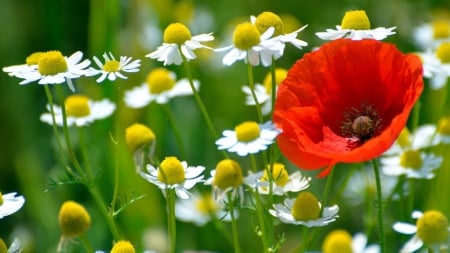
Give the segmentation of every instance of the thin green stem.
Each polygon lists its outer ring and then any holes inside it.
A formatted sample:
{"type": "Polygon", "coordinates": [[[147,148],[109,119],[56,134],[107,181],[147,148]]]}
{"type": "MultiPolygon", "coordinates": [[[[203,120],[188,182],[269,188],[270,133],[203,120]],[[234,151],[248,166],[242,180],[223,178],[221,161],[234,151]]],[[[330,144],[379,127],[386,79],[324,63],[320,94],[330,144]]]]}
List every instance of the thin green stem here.
{"type": "Polygon", "coordinates": [[[93,253],[93,250],[88,238],[85,234],[84,234],[79,237],[79,238],[81,242],[87,253],[93,253]]]}
{"type": "MultiPolygon", "coordinates": [[[[253,190],[252,190],[256,203],[256,211],[261,233],[262,242],[263,244],[264,252],[268,252],[269,247],[268,240],[269,237],[266,228],[266,224],[264,214],[266,213],[261,201],[260,196],[258,190],[258,185],[253,192],[253,190]]],[[[254,171],[256,171],[256,159],[254,154],[249,155],[251,159],[252,169],[254,171]]]]}
{"type": "Polygon", "coordinates": [[[381,252],[384,253],[385,251],[385,238],[383,220],[383,212],[382,197],[382,193],[380,177],[379,168],[378,163],[376,159],[372,159],[372,163],[375,176],[377,192],[377,199],[378,223],[378,227],[380,246],[381,252]]]}
{"type": "Polygon", "coordinates": [[[166,196],[168,215],[167,220],[168,218],[168,226],[169,246],[169,253],[175,253],[176,245],[176,227],[175,206],[175,192],[173,188],[167,188],[166,191],[166,196]]]}
{"type": "Polygon", "coordinates": [[[235,201],[232,196],[232,191],[228,192],[228,209],[229,209],[232,226],[233,237],[234,247],[234,251],[235,253],[239,253],[241,252],[240,247],[239,236],[238,232],[237,221],[235,216],[234,207],[234,201],[235,201]]]}
{"type": "Polygon", "coordinates": [[[308,228],[305,226],[303,226],[302,231],[300,242],[300,245],[293,250],[292,252],[295,253],[301,253],[305,252],[308,248],[308,244],[309,244],[307,240],[308,234],[308,228]]]}
{"type": "Polygon", "coordinates": [[[164,104],[161,106],[163,106],[165,113],[168,118],[170,124],[173,130],[181,155],[182,158],[186,159],[186,152],[185,147],[182,140],[181,135],[176,123],[175,122],[175,118],[169,105],[168,104],[164,104]]]}
{"type": "Polygon", "coordinates": [[[331,170],[330,174],[328,176],[325,187],[322,197],[322,204],[321,215],[322,215],[324,208],[327,204],[328,199],[330,190],[331,188],[332,181],[335,173],[335,169],[334,166],[331,170]]]}
{"type": "Polygon", "coordinates": [[[420,114],[421,102],[418,100],[414,106],[413,109],[411,119],[411,132],[413,132],[417,129],[419,122],[420,114]]]}
{"type": "Polygon", "coordinates": [[[119,143],[120,145],[119,137],[121,133],[120,122],[120,87],[118,84],[117,87],[115,94],[116,105],[117,107],[114,118],[115,124],[114,143],[113,141],[114,147],[114,157],[115,155],[114,164],[114,182],[113,193],[111,201],[110,216],[113,217],[114,215],[116,203],[118,197],[119,185],[119,166],[120,148],[119,143]]]}
{"type": "Polygon", "coordinates": [[[273,114],[275,105],[277,86],[276,69],[275,60],[273,56],[272,59],[272,63],[270,69],[272,78],[271,95],[272,106],[271,108],[272,112],[272,116],[273,114]]]}
{"type": "MultiPolygon", "coordinates": [[[[263,123],[263,118],[261,108],[261,106],[257,98],[255,91],[255,86],[254,79],[253,68],[251,64],[249,63],[247,63],[248,80],[251,93],[252,96],[255,103],[258,119],[259,123],[263,123]]],[[[249,62],[248,60],[247,58],[247,62],[249,62]]]]}

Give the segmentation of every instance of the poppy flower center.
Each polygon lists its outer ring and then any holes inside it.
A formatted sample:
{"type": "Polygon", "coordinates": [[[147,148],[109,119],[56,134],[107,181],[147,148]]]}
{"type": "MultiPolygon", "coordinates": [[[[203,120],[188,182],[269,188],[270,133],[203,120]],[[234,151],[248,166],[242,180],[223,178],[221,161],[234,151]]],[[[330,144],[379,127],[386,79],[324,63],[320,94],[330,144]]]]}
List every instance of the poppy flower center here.
{"type": "Polygon", "coordinates": [[[163,40],[165,43],[183,45],[186,41],[191,39],[191,34],[188,28],[184,25],[180,23],[171,23],[165,30],[163,36],[163,40]]]}
{"type": "Polygon", "coordinates": [[[29,65],[37,65],[39,61],[39,58],[45,53],[43,52],[37,52],[33,53],[26,58],[26,64],[29,65]]]}
{"type": "Polygon", "coordinates": [[[280,163],[275,163],[272,168],[271,175],[271,177],[269,177],[269,168],[265,170],[263,175],[261,178],[262,181],[268,181],[271,179],[276,183],[274,184],[281,186],[285,186],[286,184],[289,180],[289,176],[286,169],[284,165],[280,163]]]}
{"type": "Polygon", "coordinates": [[[281,35],[283,30],[283,23],[280,17],[272,12],[264,12],[260,14],[259,14],[256,19],[254,24],[259,32],[259,33],[263,34],[268,28],[273,27],[274,27],[275,31],[274,32],[274,36],[281,35]]]}
{"type": "MultiPolygon", "coordinates": [[[[275,71],[275,81],[276,85],[278,85],[286,78],[287,74],[287,70],[281,68],[277,68],[275,71]]],[[[263,81],[263,84],[265,87],[267,95],[272,93],[272,74],[269,72],[265,77],[263,81]]]]}
{"type": "Polygon", "coordinates": [[[312,193],[308,192],[301,192],[297,197],[292,207],[291,213],[295,220],[301,221],[305,221],[314,220],[318,218],[319,218],[320,212],[320,205],[317,199],[312,193]]]}
{"type": "Polygon", "coordinates": [[[369,30],[370,28],[370,22],[366,13],[364,10],[356,10],[352,11],[347,11],[344,16],[342,20],[341,25],[342,29],[363,30],[369,30]]]}
{"type": "Polygon", "coordinates": [[[40,74],[45,76],[50,75],[54,75],[67,71],[68,68],[67,63],[64,57],[60,51],[48,51],[39,56],[38,63],[38,70],[40,74]]]}
{"type": "Polygon", "coordinates": [[[171,74],[167,69],[161,68],[157,68],[148,74],[147,79],[146,77],[146,82],[150,91],[150,93],[155,94],[159,94],[172,89],[175,85],[175,81],[171,74]]]}
{"type": "Polygon", "coordinates": [[[360,109],[352,108],[344,112],[344,121],[341,127],[342,134],[347,137],[352,138],[356,138],[359,142],[364,142],[371,138],[376,132],[380,125],[381,120],[377,111],[371,105],[363,103],[360,109]]]}
{"type": "Polygon", "coordinates": [[[256,139],[260,136],[260,129],[258,123],[251,121],[247,121],[235,127],[236,137],[238,141],[243,142],[250,142],[256,139]]]}
{"type": "Polygon", "coordinates": [[[449,225],[447,217],[442,213],[434,210],[430,210],[425,212],[422,217],[419,218],[416,223],[417,229],[417,235],[424,243],[428,245],[436,243],[444,242],[448,240],[449,232],[448,227],[449,225]]]}
{"type": "Polygon", "coordinates": [[[235,161],[230,159],[226,159],[221,161],[217,164],[215,173],[213,181],[213,184],[222,190],[226,189],[230,187],[236,188],[241,185],[243,181],[243,177],[241,168],[239,164],[235,161]]]}
{"type": "Polygon", "coordinates": [[[168,185],[171,185],[181,183],[185,180],[185,171],[183,166],[179,160],[175,157],[166,157],[161,163],[159,167],[158,174],[158,180],[168,185]]]}
{"type": "Polygon", "coordinates": [[[120,240],[116,243],[115,243],[111,251],[111,253],[135,253],[135,249],[133,245],[128,241],[122,240],[120,240]]]}
{"type": "Polygon", "coordinates": [[[439,58],[441,62],[446,64],[449,63],[450,63],[450,42],[444,42],[439,45],[439,46],[436,50],[436,54],[437,58],[439,58]]]}
{"type": "Polygon", "coordinates": [[[344,230],[334,230],[327,235],[323,243],[322,249],[324,253],[351,253],[353,252],[352,247],[352,238],[350,234],[346,231],[344,230]]]}
{"type": "Polygon", "coordinates": [[[68,116],[77,117],[84,117],[89,115],[90,113],[89,101],[88,97],[81,95],[72,95],[67,97],[64,103],[66,111],[68,116]]]}
{"type": "Polygon", "coordinates": [[[438,125],[437,132],[443,135],[450,135],[450,117],[446,117],[441,119],[440,118],[438,125]]]}
{"type": "Polygon", "coordinates": [[[404,151],[400,156],[400,165],[407,168],[418,169],[419,169],[422,167],[423,163],[423,161],[421,157],[421,153],[419,151],[413,150],[406,150],[408,151],[404,151]]]}
{"type": "Polygon", "coordinates": [[[138,150],[136,149],[142,148],[151,144],[155,139],[155,135],[151,129],[146,126],[142,124],[136,123],[133,124],[126,129],[126,134],[125,136],[126,142],[129,148],[133,151],[138,150]]]}
{"type": "Polygon", "coordinates": [[[244,22],[246,23],[239,24],[236,28],[233,35],[233,42],[236,48],[243,50],[248,50],[257,45],[260,43],[260,37],[261,35],[258,30],[254,25],[249,22],[244,22]]]}
{"type": "Polygon", "coordinates": [[[210,194],[205,194],[195,202],[195,207],[196,205],[197,210],[206,215],[209,215],[215,213],[218,209],[218,207],[216,203],[210,194]]]}
{"type": "Polygon", "coordinates": [[[438,21],[434,21],[432,24],[433,33],[433,37],[436,39],[442,39],[446,38],[450,36],[450,25],[447,20],[440,20],[438,21]]]}
{"type": "Polygon", "coordinates": [[[115,72],[120,70],[120,64],[119,62],[115,60],[110,60],[112,61],[108,61],[104,64],[103,69],[104,71],[109,72],[115,72]]]}

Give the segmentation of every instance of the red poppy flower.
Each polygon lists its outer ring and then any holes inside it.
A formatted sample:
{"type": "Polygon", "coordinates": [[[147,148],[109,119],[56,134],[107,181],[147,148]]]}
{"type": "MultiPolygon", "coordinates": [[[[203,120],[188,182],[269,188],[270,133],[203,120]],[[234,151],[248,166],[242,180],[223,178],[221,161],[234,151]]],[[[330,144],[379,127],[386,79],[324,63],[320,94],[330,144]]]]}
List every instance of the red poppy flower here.
{"type": "Polygon", "coordinates": [[[368,161],[380,155],[390,147],[406,124],[411,109],[423,90],[422,65],[419,58],[411,54],[404,54],[391,44],[369,39],[355,41],[348,39],[338,39],[325,44],[318,50],[307,54],[290,69],[286,78],[279,86],[273,119],[276,125],[282,132],[276,140],[283,154],[300,168],[311,170],[326,168],[319,176],[326,176],[334,165],[340,162],[348,163],[368,161]]]}

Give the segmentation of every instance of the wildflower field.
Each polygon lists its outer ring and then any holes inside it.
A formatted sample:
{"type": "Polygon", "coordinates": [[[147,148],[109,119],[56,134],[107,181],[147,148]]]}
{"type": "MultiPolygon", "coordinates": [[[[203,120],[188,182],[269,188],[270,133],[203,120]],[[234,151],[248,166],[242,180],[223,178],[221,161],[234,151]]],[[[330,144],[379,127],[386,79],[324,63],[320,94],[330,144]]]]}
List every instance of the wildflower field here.
{"type": "Polygon", "coordinates": [[[52,1],[1,0],[0,21],[3,25],[0,43],[0,117],[0,252],[191,253],[195,252],[273,253],[320,252],[327,253],[450,252],[450,45],[450,3],[446,0],[412,1],[401,0],[359,1],[284,1],[116,0],[52,1]]]}

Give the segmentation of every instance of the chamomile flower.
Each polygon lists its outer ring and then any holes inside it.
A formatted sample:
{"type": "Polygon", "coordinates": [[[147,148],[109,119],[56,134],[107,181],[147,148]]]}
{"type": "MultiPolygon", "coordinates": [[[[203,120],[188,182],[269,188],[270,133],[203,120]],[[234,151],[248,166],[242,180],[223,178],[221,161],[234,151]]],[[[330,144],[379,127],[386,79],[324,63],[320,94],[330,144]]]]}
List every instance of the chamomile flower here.
{"type": "Polygon", "coordinates": [[[269,210],[269,213],[275,217],[279,218],[281,222],[289,224],[299,225],[303,225],[308,227],[312,227],[325,226],[335,221],[338,216],[339,207],[335,205],[328,207],[323,208],[322,215],[321,214],[321,204],[313,194],[309,192],[300,192],[296,199],[291,199],[289,198],[285,199],[284,204],[274,204],[272,209],[269,210]]]}
{"type": "Polygon", "coordinates": [[[405,253],[414,252],[420,249],[424,245],[433,250],[433,252],[441,252],[440,249],[448,249],[450,242],[450,229],[447,217],[442,212],[435,210],[428,210],[423,213],[419,211],[414,211],[411,217],[418,220],[415,225],[403,222],[398,222],[394,223],[393,228],[396,231],[403,234],[413,235],[409,241],[405,243],[399,253],[405,253]]]}
{"type": "Polygon", "coordinates": [[[272,122],[267,122],[263,124],[259,124],[253,121],[247,121],[236,126],[234,131],[230,130],[225,130],[223,133],[223,137],[217,140],[216,144],[219,150],[226,150],[229,152],[234,152],[241,156],[245,156],[249,154],[254,154],[260,152],[258,151],[266,150],[268,146],[272,144],[279,133],[279,130],[276,129],[272,122]]]}
{"type": "Polygon", "coordinates": [[[218,51],[227,51],[227,52],[222,60],[223,64],[229,66],[233,64],[237,61],[243,60],[254,66],[260,65],[260,61],[263,66],[270,66],[272,62],[272,55],[282,55],[284,44],[277,40],[268,40],[274,34],[275,30],[273,27],[268,28],[262,35],[258,30],[256,26],[249,22],[238,24],[233,33],[233,45],[215,50],[218,51]]]}
{"type": "Polygon", "coordinates": [[[447,82],[447,80],[450,75],[450,64],[443,64],[434,51],[428,50],[425,52],[421,52],[417,53],[421,60],[423,64],[423,76],[431,81],[429,83],[431,88],[435,90],[443,88],[447,82]]]}
{"type": "Polygon", "coordinates": [[[15,238],[9,247],[8,249],[4,241],[0,238],[0,252],[11,253],[21,253],[23,250],[21,243],[19,239],[15,238]]]}
{"type": "MultiPolygon", "coordinates": [[[[272,108],[272,76],[270,72],[266,74],[262,84],[255,84],[254,92],[256,97],[257,103],[262,105],[261,110],[263,115],[267,115],[271,112],[272,108]]],[[[246,99],[245,104],[252,106],[256,105],[256,102],[252,94],[251,90],[249,86],[242,86],[242,90],[246,95],[246,99]]],[[[287,70],[280,68],[276,68],[275,72],[276,82],[277,87],[281,81],[285,79],[287,75],[287,70]]]]}
{"type": "MultiPolygon", "coordinates": [[[[66,98],[64,103],[64,107],[67,116],[66,119],[68,126],[75,126],[79,127],[86,126],[92,123],[97,120],[106,118],[110,116],[114,111],[116,107],[114,103],[113,103],[107,99],[104,99],[100,101],[94,101],[83,95],[75,94],[76,95],[71,95],[66,98]]],[[[54,118],[55,122],[53,122],[50,105],[47,105],[48,112],[44,113],[40,116],[40,120],[50,125],[56,124],[58,126],[63,126],[63,112],[61,107],[57,105],[53,105],[54,118]]]]}
{"type": "Polygon", "coordinates": [[[62,55],[61,51],[49,51],[39,55],[38,58],[37,68],[31,70],[26,72],[22,72],[18,77],[25,79],[18,84],[26,84],[37,81],[38,83],[43,85],[48,84],[60,84],[66,82],[71,90],[74,91],[74,88],[71,79],[78,78],[86,74],[87,70],[86,68],[90,65],[90,61],[86,59],[82,61],[83,53],[78,51],[68,57],[62,55]]]}
{"type": "Polygon", "coordinates": [[[324,240],[322,246],[322,253],[343,253],[347,252],[358,253],[376,253],[380,252],[380,246],[375,244],[373,245],[367,246],[367,236],[362,233],[357,233],[352,237],[348,232],[344,230],[338,229],[339,230],[334,230],[327,235],[324,240]]]}
{"type": "Polygon", "coordinates": [[[371,25],[366,13],[364,10],[355,10],[353,11],[347,11],[342,19],[341,24],[336,26],[336,30],[332,29],[326,29],[326,32],[317,32],[316,35],[320,38],[324,40],[333,40],[341,38],[349,38],[355,40],[359,40],[367,38],[378,40],[382,40],[391,35],[396,33],[392,31],[397,27],[386,28],[380,27],[371,30],[371,25]]]}
{"type": "Polygon", "coordinates": [[[187,61],[197,58],[193,51],[197,49],[202,48],[211,49],[211,48],[202,44],[204,42],[212,41],[214,38],[211,33],[192,36],[190,30],[184,25],[180,23],[172,23],[164,30],[163,39],[163,44],[157,48],[154,52],[147,54],[146,57],[160,61],[164,63],[164,65],[172,65],[170,64],[180,65],[183,61],[183,56],[187,61]]]}
{"type": "Polygon", "coordinates": [[[131,73],[138,72],[141,65],[139,59],[132,61],[132,57],[120,56],[120,60],[118,62],[110,51],[109,54],[104,52],[103,57],[105,62],[103,64],[95,55],[93,58],[99,69],[97,69],[90,67],[87,74],[88,76],[92,76],[100,74],[102,75],[95,81],[98,83],[102,83],[107,77],[109,81],[114,81],[118,78],[127,79],[127,77],[121,73],[124,72],[131,73]]]}
{"type": "Polygon", "coordinates": [[[16,212],[20,209],[21,209],[25,202],[25,198],[22,196],[15,196],[18,194],[14,192],[11,193],[3,194],[0,191],[0,219],[10,215],[16,212]]]}
{"type": "Polygon", "coordinates": [[[243,180],[247,185],[253,188],[257,188],[258,193],[266,195],[270,192],[275,195],[283,195],[289,192],[297,192],[305,189],[309,187],[310,182],[311,178],[303,176],[301,172],[297,171],[289,175],[284,164],[278,163],[274,163],[271,167],[269,164],[266,170],[255,173],[251,173],[243,180]],[[270,185],[269,181],[272,181],[272,190],[269,189],[270,185]],[[267,172],[271,169],[271,173],[267,172]]]}
{"type": "Polygon", "coordinates": [[[442,19],[437,19],[429,23],[424,23],[414,28],[413,33],[413,39],[416,45],[423,50],[431,49],[435,49],[437,46],[443,42],[450,42],[450,20],[447,18],[440,18],[442,19]]]}
{"type": "Polygon", "coordinates": [[[188,190],[195,186],[195,184],[203,181],[203,176],[202,174],[206,167],[200,166],[188,166],[186,161],[180,161],[175,157],[171,156],[165,158],[160,164],[157,168],[150,164],[147,165],[147,172],[139,172],[140,175],[149,182],[156,185],[161,189],[164,195],[167,189],[174,189],[176,194],[179,198],[186,199],[190,197],[188,190]]]}
{"type": "MultiPolygon", "coordinates": [[[[167,104],[172,98],[180,96],[188,96],[194,94],[190,86],[188,79],[183,79],[176,81],[176,74],[164,68],[156,68],[147,75],[146,81],[142,85],[125,92],[125,96],[124,98],[126,106],[133,108],[141,108],[146,106],[153,101],[159,104],[167,104]]],[[[200,85],[199,80],[194,80],[193,83],[197,91],[200,85]]]]}
{"type": "Polygon", "coordinates": [[[34,71],[38,68],[38,63],[39,57],[45,52],[34,52],[26,58],[25,63],[26,64],[15,65],[4,67],[3,66],[3,71],[7,73],[10,76],[22,78],[20,77],[27,75],[27,73],[34,71]]]}

